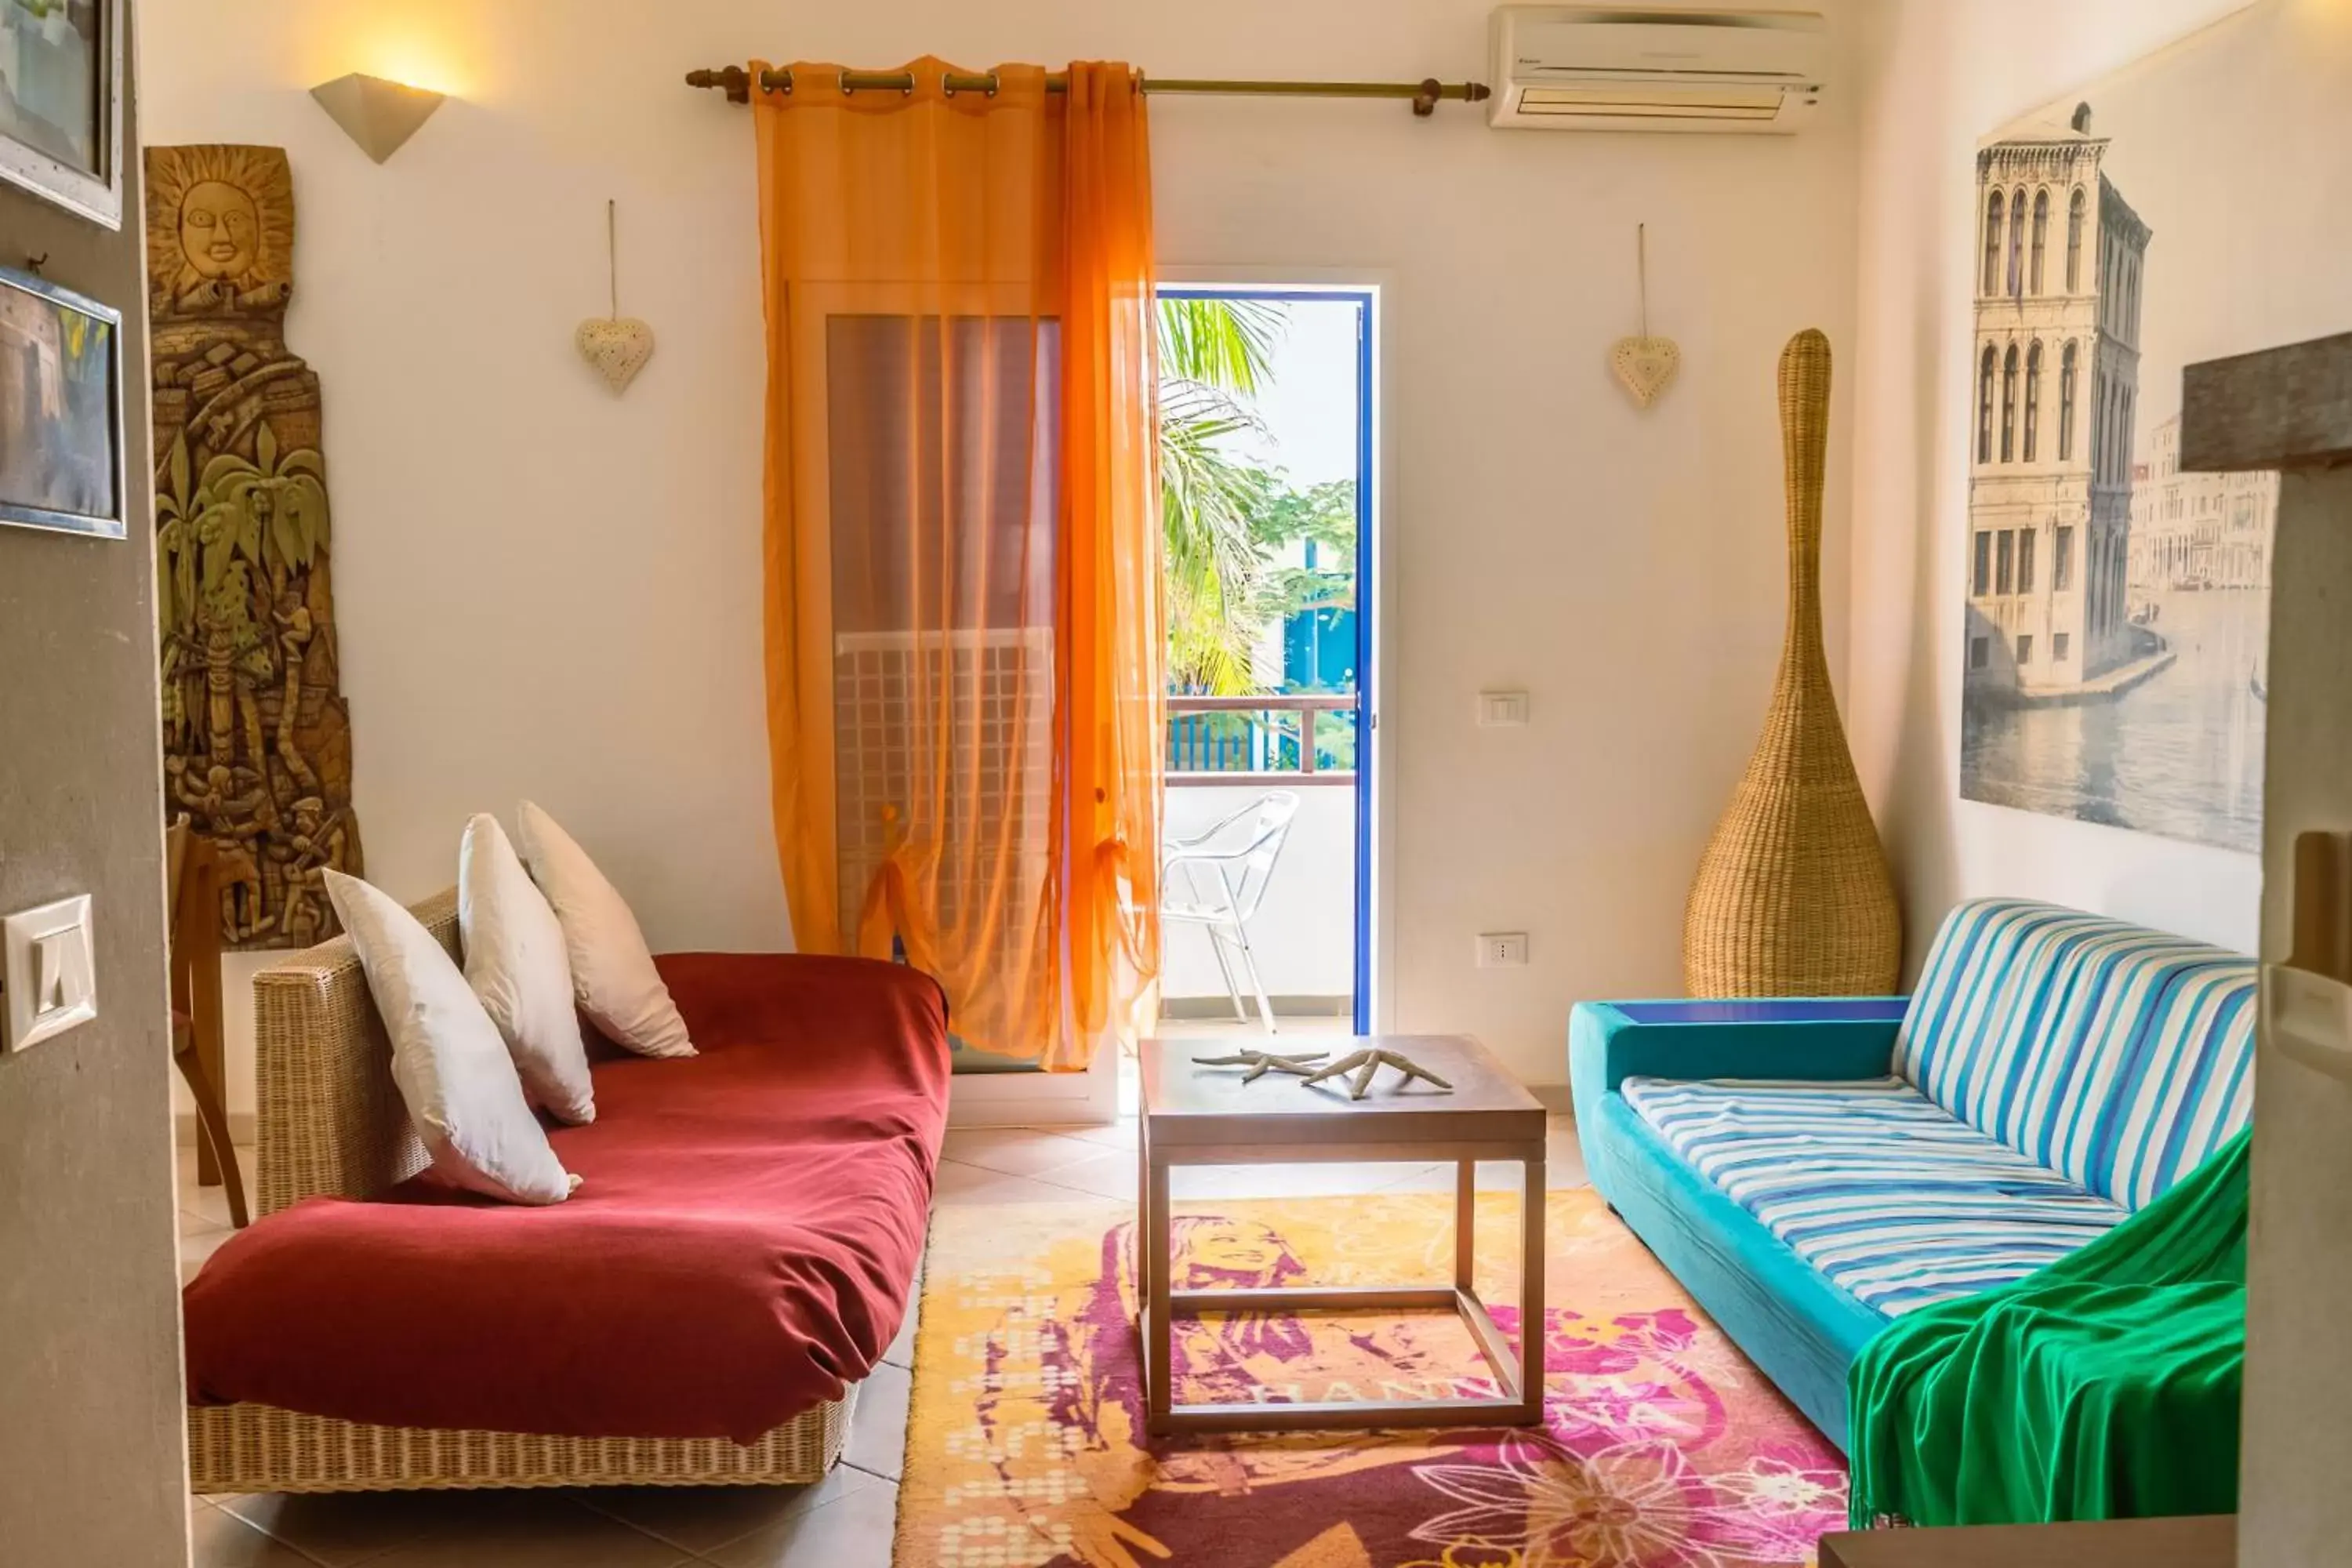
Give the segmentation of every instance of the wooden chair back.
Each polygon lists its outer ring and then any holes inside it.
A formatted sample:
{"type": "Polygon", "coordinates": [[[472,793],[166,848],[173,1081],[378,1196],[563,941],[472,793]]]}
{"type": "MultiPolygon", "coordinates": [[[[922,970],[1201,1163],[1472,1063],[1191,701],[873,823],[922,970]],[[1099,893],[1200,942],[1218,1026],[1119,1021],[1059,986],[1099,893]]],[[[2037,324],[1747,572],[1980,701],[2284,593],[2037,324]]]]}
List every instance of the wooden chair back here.
{"type": "Polygon", "coordinates": [[[170,934],[169,961],[171,1005],[191,1020],[186,1048],[175,1042],[175,1049],[198,1048],[208,1070],[216,1076],[220,1069],[215,1039],[221,1028],[221,970],[222,941],[216,870],[219,854],[209,840],[194,832],[184,814],[171,824],[166,839],[170,934]]]}

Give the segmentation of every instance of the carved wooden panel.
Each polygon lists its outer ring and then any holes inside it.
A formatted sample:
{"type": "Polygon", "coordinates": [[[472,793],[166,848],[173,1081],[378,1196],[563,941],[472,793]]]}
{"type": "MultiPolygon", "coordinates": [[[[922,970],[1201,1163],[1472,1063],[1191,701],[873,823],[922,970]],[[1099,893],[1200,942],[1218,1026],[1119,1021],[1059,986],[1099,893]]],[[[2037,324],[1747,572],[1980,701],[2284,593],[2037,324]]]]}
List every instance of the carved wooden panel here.
{"type": "Polygon", "coordinates": [[[238,947],[298,947],[336,931],[320,869],[362,870],[361,835],[352,810],[352,744],[348,710],[339,688],[319,379],[284,343],[284,318],[292,284],[293,203],[290,173],[282,149],[205,145],[149,148],[145,153],[163,746],[167,812],[185,815],[221,853],[224,940],[238,947]]]}

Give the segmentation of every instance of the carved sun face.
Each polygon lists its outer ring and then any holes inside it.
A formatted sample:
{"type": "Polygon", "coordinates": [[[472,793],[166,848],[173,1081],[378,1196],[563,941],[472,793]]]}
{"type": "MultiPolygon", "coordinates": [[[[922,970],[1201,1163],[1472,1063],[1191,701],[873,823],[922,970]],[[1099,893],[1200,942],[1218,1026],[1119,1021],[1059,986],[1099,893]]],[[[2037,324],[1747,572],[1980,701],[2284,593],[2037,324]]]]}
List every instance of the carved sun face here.
{"type": "Polygon", "coordinates": [[[193,184],[182,201],[180,219],[180,247],[191,268],[206,279],[236,279],[252,270],[257,259],[258,219],[254,201],[242,191],[223,182],[208,180],[193,184]]]}
{"type": "MultiPolygon", "coordinates": [[[[146,154],[150,284],[167,311],[173,301],[204,285],[225,285],[239,292],[291,282],[293,201],[290,174],[283,153],[278,149],[226,145],[148,148],[146,154]]],[[[219,309],[215,287],[200,289],[196,306],[206,312],[219,309]]]]}

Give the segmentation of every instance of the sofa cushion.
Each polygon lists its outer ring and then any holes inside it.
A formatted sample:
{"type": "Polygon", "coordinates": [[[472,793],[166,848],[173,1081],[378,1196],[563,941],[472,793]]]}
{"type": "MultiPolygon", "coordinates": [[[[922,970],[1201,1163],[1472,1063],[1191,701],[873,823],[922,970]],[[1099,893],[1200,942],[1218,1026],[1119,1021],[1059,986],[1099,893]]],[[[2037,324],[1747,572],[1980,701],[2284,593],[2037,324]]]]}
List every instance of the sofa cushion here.
{"type": "Polygon", "coordinates": [[[407,910],[379,889],[328,867],[322,879],[337,917],[349,934],[390,1043],[390,1073],[435,1171],[456,1186],[508,1203],[561,1205],[579,1181],[564,1168],[530,1105],[514,1061],[493,1020],[438,940],[407,910]]]}
{"type": "Polygon", "coordinates": [[[494,816],[478,813],[468,821],[459,847],[457,913],[466,980],[505,1041],[530,1102],[568,1125],[594,1121],[593,1083],[561,924],[494,816]]]}
{"type": "Polygon", "coordinates": [[[2160,1194],[2246,1124],[2251,1115],[2257,965],[2251,959],[2181,938],[2054,906],[2015,900],[1979,900],[1956,908],[1940,930],[1896,1042],[1893,1069],[1954,1116],[2093,1193],[2136,1210],[2160,1194]]]}
{"type": "Polygon", "coordinates": [[[1890,1317],[2022,1278],[2118,1224],[2127,1212],[1959,1121],[1899,1078],[1842,1081],[1626,1079],[1624,1100],[1678,1157],[1748,1213],[1814,1269],[1866,1306],[1890,1317]]]}
{"type": "Polygon", "coordinates": [[[693,1057],[696,1046],[627,902],[580,845],[535,804],[524,800],[517,807],[517,835],[521,858],[555,914],[564,935],[569,970],[579,1009],[608,1040],[640,1055],[657,1058],[693,1057]]]}

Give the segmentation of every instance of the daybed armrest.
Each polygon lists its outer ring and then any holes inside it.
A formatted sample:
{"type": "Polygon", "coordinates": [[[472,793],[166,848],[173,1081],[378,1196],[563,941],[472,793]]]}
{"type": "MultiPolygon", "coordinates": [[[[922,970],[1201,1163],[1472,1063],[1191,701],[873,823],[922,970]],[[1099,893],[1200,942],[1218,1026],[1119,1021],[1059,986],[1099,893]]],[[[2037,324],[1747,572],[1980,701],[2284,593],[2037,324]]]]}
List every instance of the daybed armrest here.
{"type": "Polygon", "coordinates": [[[1630,1076],[1645,1076],[1681,1079],[1731,1078],[1832,1080],[1884,1077],[1890,1069],[1893,1046],[1908,1001],[1905,997],[1579,1003],[1570,1011],[1570,1067],[1576,1117],[1581,1122],[1630,1076]]]}
{"type": "MultiPolygon", "coordinates": [[[[317,947],[289,954],[254,975],[258,1175],[257,1214],[268,1215],[312,1194],[367,1198],[423,1170],[429,1162],[391,1074],[391,1047],[350,937],[341,934],[317,947]]],[[[454,959],[459,954],[455,889],[410,908],[454,959]]]]}

